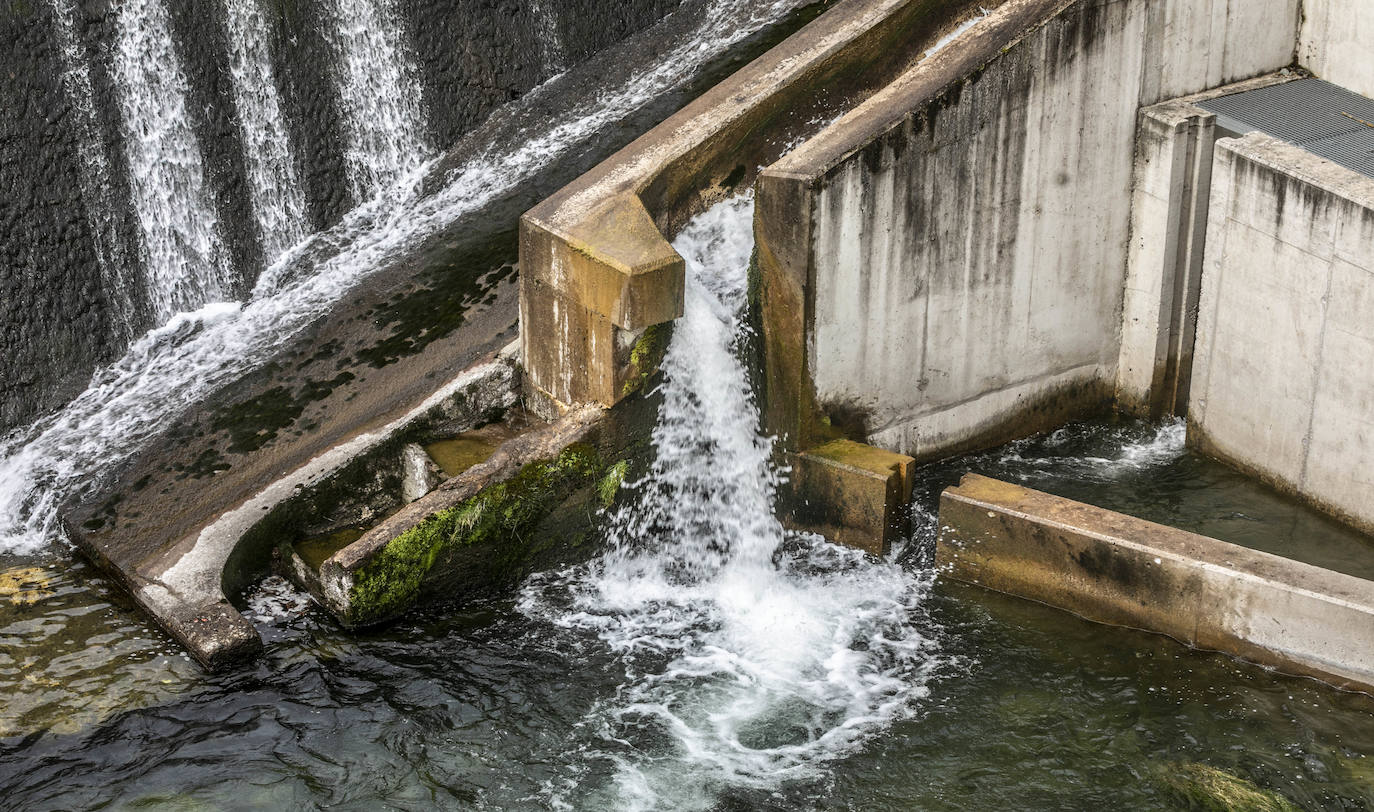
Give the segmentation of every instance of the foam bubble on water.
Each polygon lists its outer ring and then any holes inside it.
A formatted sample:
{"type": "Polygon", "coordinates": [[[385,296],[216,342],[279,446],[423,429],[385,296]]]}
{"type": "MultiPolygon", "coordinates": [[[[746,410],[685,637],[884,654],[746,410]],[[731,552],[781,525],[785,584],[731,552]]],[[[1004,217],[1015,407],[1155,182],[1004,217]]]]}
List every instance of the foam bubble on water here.
{"type": "Polygon", "coordinates": [[[702,65],[797,6],[799,0],[720,0],[704,5],[694,32],[663,52],[654,63],[621,79],[587,103],[584,113],[560,122],[532,121],[518,140],[472,156],[446,177],[443,187],[428,195],[424,183],[434,162],[415,169],[367,203],[349,212],[336,227],[308,238],[263,272],[247,302],[172,317],[168,324],[137,340],[120,361],[97,372],[87,390],[62,409],[0,442],[0,552],[32,552],[57,536],[57,508],[141,448],[177,414],[274,357],[280,348],[373,272],[540,171],[584,141],[691,78],[702,65]]]}
{"type": "Polygon", "coordinates": [[[522,594],[521,610],[564,627],[594,631],[626,667],[625,681],[616,696],[599,704],[588,723],[601,731],[604,757],[615,765],[615,779],[601,802],[629,808],[705,808],[724,787],[775,788],[786,780],[818,776],[823,763],[848,753],[915,708],[940,660],[933,640],[921,631],[921,603],[930,583],[888,562],[878,562],[814,536],[787,534],[772,511],[779,475],[770,462],[772,442],[758,432],[758,411],[736,345],[747,333],[743,319],[746,271],[752,249],[752,200],[738,199],[721,203],[692,222],[674,244],[687,261],[686,306],[664,360],[663,407],[652,438],[658,458],[630,504],[610,518],[612,549],[599,560],[571,572],[546,574],[531,580],[522,594]]]}

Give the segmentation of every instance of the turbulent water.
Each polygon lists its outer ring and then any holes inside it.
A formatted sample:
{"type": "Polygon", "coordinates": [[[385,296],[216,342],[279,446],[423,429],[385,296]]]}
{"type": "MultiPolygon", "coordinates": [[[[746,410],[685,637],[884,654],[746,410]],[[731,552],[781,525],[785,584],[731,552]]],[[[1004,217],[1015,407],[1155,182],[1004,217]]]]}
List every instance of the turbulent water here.
{"type": "Polygon", "coordinates": [[[118,6],[116,42],[111,67],[119,98],[129,182],[142,242],[147,295],[154,322],[160,324],[180,312],[194,309],[206,303],[231,299],[237,291],[238,279],[225,250],[218,215],[202,161],[201,146],[193,128],[188,103],[187,78],[175,49],[168,12],[162,0],[127,0],[118,6]]]}
{"type": "Polygon", "coordinates": [[[557,807],[577,798],[577,808],[683,809],[711,807],[722,789],[773,789],[796,779],[814,777],[823,763],[851,752],[896,720],[913,713],[939,660],[934,643],[915,626],[928,582],[901,569],[834,546],[817,537],[786,534],[772,511],[778,475],[770,462],[771,442],[759,434],[757,409],[738,350],[744,335],[745,276],[752,248],[752,201],[726,201],[690,223],[674,245],[687,261],[686,305],[663,364],[662,409],[652,438],[657,460],[628,505],[611,520],[611,552],[584,568],[536,577],[523,593],[522,611],[560,627],[594,632],[624,670],[624,682],[613,698],[598,703],[583,723],[600,734],[600,751],[590,755],[616,764],[614,780],[604,788],[582,786],[575,775],[549,786],[547,799],[557,807]]]}
{"type": "Polygon", "coordinates": [[[417,169],[432,153],[426,141],[420,85],[400,39],[400,32],[389,0],[327,0],[323,5],[330,22],[326,30],[336,52],[337,85],[348,148],[345,157],[350,185],[355,202],[367,200],[417,169]]]}
{"type": "Polygon", "coordinates": [[[269,264],[306,236],[309,230],[305,191],[299,179],[273,71],[268,25],[258,0],[225,0],[232,86],[252,207],[264,260],[269,264]]]}
{"type": "MultiPolygon", "coordinates": [[[[295,247],[262,274],[252,294],[243,303],[217,303],[176,317],[136,341],[120,361],[95,373],[89,387],[66,407],[0,444],[0,551],[31,551],[48,543],[56,533],[56,507],[100,473],[134,453],[171,418],[210,393],[269,360],[280,345],[325,312],[371,273],[516,185],[536,175],[588,139],[692,78],[700,67],[797,6],[796,0],[719,0],[702,7],[694,31],[660,52],[655,62],[609,86],[578,115],[556,123],[536,119],[525,123],[510,140],[467,158],[446,173],[435,191],[427,190],[428,166],[421,166],[365,204],[351,211],[339,224],[295,247]]],[[[525,98],[530,103],[548,89],[546,85],[525,98]]],[[[140,0],[125,7],[125,15],[147,2],[140,0]]]]}

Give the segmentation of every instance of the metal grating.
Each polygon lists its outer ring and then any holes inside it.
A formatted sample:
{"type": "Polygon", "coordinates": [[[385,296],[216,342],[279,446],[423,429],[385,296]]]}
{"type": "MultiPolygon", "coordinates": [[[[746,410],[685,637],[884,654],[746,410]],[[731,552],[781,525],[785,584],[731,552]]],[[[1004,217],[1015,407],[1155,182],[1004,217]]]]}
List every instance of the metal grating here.
{"type": "Polygon", "coordinates": [[[1320,79],[1300,79],[1199,102],[1200,107],[1218,115],[1218,127],[1238,134],[1258,130],[1302,147],[1315,154],[1370,177],[1374,177],[1374,101],[1320,79]]]}

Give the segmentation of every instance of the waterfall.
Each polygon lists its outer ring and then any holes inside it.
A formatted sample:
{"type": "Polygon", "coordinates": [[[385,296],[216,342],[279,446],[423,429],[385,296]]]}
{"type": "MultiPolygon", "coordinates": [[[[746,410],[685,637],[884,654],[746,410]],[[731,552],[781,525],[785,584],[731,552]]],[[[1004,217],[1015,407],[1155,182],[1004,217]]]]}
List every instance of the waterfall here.
{"type": "Polygon", "coordinates": [[[430,156],[425,137],[420,86],[408,49],[404,48],[395,15],[388,0],[328,0],[322,5],[330,18],[324,26],[336,56],[336,83],[347,146],[345,158],[349,186],[356,202],[368,200],[421,165],[430,156]]]}
{"type": "MultiPolygon", "coordinates": [[[[177,318],[137,340],[121,360],[95,373],[88,388],[62,409],[0,441],[0,552],[25,552],[42,548],[58,535],[57,507],[91,487],[94,478],[135,454],[175,417],[221,387],[272,359],[281,347],[379,268],[540,172],[670,90],[684,86],[703,65],[798,6],[798,0],[720,0],[706,5],[691,32],[662,50],[651,64],[641,66],[603,87],[596,97],[567,108],[576,111],[558,122],[532,117],[505,141],[477,151],[451,170],[434,193],[424,194],[424,171],[412,174],[414,183],[356,208],[329,230],[310,237],[292,262],[280,261],[263,273],[246,303],[215,304],[177,318]]],[[[530,106],[560,91],[555,84],[527,94],[521,102],[530,106]]]]}
{"type": "Polygon", "coordinates": [[[307,235],[309,225],[304,191],[299,181],[273,72],[268,26],[258,0],[225,0],[225,7],[232,86],[252,207],[265,264],[270,264],[307,235]]]}
{"type": "Polygon", "coordinates": [[[537,36],[541,53],[542,63],[549,74],[556,74],[566,69],[566,51],[558,24],[557,14],[549,10],[546,0],[529,0],[528,10],[535,23],[537,36]]]}
{"type": "Polygon", "coordinates": [[[103,288],[112,308],[111,318],[116,327],[117,336],[123,343],[132,340],[136,321],[135,286],[129,275],[131,266],[125,245],[118,232],[118,211],[121,204],[116,196],[108,154],[95,114],[95,93],[90,75],[88,54],[76,28],[76,11],[71,0],[53,0],[53,33],[63,60],[63,86],[73,112],[83,170],[80,177],[82,203],[104,280],[103,288]]]}
{"type": "Polygon", "coordinates": [[[758,433],[758,412],[739,350],[744,338],[745,277],[752,249],[752,200],[725,201],[691,222],[673,244],[688,264],[684,308],[663,363],[662,407],[651,439],[658,458],[626,507],[610,518],[610,552],[586,567],[534,577],[522,592],[521,611],[559,626],[594,633],[624,664],[625,680],[614,696],[600,702],[582,727],[601,732],[602,751],[591,755],[615,765],[614,786],[562,789],[546,800],[555,808],[714,809],[716,792],[732,787],[778,788],[783,781],[817,776],[820,764],[851,752],[914,709],[943,658],[919,627],[929,580],[810,535],[787,534],[772,511],[779,476],[770,463],[771,441],[758,433]]]}
{"type": "Polygon", "coordinates": [[[117,6],[116,41],[111,66],[119,102],[132,201],[142,236],[147,292],[154,322],[161,324],[177,313],[194,310],[207,302],[227,300],[233,295],[237,283],[221,241],[214,200],[207,185],[199,144],[187,109],[188,86],[183,69],[174,48],[169,16],[161,0],[125,0],[117,6]]]}

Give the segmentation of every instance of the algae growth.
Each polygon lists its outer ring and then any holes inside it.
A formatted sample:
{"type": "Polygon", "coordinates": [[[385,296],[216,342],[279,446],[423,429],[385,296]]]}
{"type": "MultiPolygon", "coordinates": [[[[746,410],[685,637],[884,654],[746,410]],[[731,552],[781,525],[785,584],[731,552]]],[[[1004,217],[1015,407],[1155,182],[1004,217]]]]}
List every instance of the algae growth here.
{"type": "MultiPolygon", "coordinates": [[[[580,511],[585,519],[597,509],[590,495],[583,499],[576,498],[579,492],[595,487],[595,499],[603,505],[613,498],[629,467],[623,462],[608,467],[595,449],[585,443],[567,447],[554,459],[528,463],[508,480],[489,486],[461,504],[436,514],[394,539],[357,573],[349,595],[349,623],[354,626],[369,625],[394,617],[412,605],[432,572],[443,563],[447,568],[445,578],[457,578],[461,572],[478,566],[483,576],[474,583],[498,584],[520,573],[529,562],[556,542],[557,534],[540,532],[540,523],[563,508],[580,511]],[[457,561],[463,552],[474,553],[462,561],[457,561]]],[[[578,522],[561,522],[567,529],[578,522]]]]}

